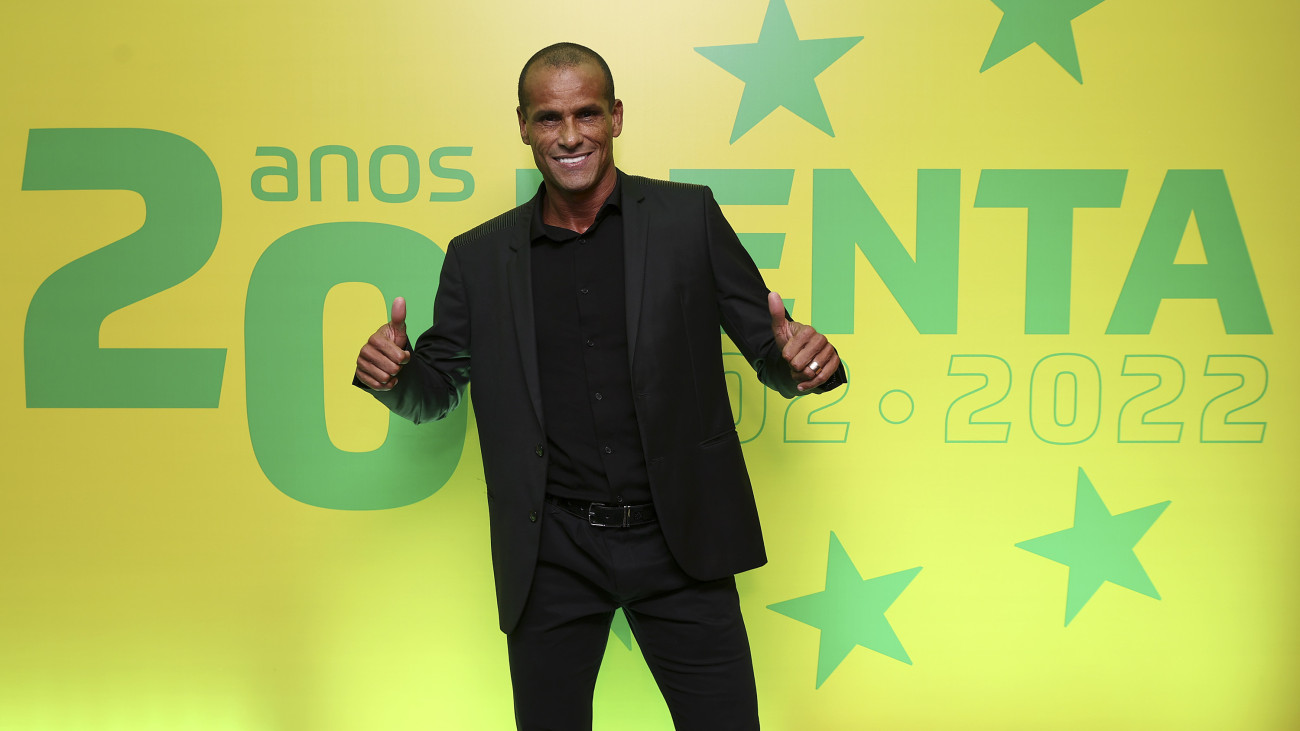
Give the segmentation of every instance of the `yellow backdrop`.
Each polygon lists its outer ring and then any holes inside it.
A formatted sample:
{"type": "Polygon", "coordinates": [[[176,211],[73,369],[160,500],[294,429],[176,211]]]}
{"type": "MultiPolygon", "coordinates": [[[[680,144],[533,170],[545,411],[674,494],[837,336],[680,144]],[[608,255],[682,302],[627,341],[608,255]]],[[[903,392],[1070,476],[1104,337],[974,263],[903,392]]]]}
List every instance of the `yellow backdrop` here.
{"type": "MultiPolygon", "coordinates": [[[[0,28],[0,212],[6,225],[0,313],[3,482],[0,495],[0,729],[497,730],[513,724],[503,638],[496,628],[481,467],[472,413],[436,427],[408,428],[348,384],[356,350],[401,293],[425,323],[445,242],[528,194],[536,179],[514,123],[514,77],[531,51],[561,39],[588,44],[607,56],[627,113],[617,161],[628,172],[712,183],[729,218],[796,316],[828,332],[853,371],[849,389],[788,404],[762,392],[737,355],[733,403],[764,518],[771,563],[738,579],[754,648],[764,727],[775,729],[1293,728],[1297,722],[1297,316],[1294,232],[1299,6],[1289,2],[1031,0],[620,2],[125,2],[15,5],[0,28]]],[[[596,695],[598,729],[664,729],[671,723],[634,644],[613,633],[596,695]]]]}

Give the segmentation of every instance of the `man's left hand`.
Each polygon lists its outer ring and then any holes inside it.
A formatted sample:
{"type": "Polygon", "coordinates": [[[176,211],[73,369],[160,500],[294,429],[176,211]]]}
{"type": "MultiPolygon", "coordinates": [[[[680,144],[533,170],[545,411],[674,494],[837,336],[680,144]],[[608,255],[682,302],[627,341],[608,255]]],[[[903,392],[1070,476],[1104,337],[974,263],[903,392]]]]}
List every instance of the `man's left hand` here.
{"type": "Polygon", "coordinates": [[[767,296],[773,334],[800,392],[807,392],[818,388],[834,375],[841,364],[836,351],[824,335],[817,332],[812,326],[787,319],[783,301],[779,294],[773,291],[767,296]]]}

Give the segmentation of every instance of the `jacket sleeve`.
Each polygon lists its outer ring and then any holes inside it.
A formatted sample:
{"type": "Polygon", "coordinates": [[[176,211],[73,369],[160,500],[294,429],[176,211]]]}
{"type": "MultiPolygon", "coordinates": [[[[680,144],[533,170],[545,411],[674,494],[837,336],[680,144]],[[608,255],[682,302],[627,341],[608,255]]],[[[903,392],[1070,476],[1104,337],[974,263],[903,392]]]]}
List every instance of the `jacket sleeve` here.
{"type": "MultiPolygon", "coordinates": [[[[717,304],[724,329],[754,369],[760,381],[786,398],[804,395],[797,388],[789,368],[782,357],[773,334],[767,300],[769,290],[752,259],[723,215],[710,190],[705,188],[705,215],[709,252],[717,294],[717,304]]],[[[844,367],[842,363],[840,369],[824,384],[811,393],[822,393],[832,390],[846,381],[844,367]]]]}
{"type": "Polygon", "coordinates": [[[388,391],[373,391],[354,378],[353,384],[370,393],[393,412],[418,424],[443,418],[459,405],[469,383],[471,367],[470,346],[470,314],[461,266],[457,253],[457,243],[454,239],[449,246],[444,260],[434,304],[434,318],[432,326],[420,335],[414,346],[410,360],[399,373],[397,386],[388,391]]]}

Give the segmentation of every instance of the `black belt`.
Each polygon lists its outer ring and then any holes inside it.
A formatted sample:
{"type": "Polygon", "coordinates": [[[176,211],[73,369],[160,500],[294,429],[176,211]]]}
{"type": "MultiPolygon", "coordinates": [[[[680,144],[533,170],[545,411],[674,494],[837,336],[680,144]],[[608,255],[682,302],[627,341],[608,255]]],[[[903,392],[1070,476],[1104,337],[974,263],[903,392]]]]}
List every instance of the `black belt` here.
{"type": "Polygon", "coordinates": [[[653,522],[657,519],[653,504],[627,505],[612,505],[551,496],[547,496],[546,501],[571,514],[586,521],[591,525],[601,527],[626,527],[653,522]]]}

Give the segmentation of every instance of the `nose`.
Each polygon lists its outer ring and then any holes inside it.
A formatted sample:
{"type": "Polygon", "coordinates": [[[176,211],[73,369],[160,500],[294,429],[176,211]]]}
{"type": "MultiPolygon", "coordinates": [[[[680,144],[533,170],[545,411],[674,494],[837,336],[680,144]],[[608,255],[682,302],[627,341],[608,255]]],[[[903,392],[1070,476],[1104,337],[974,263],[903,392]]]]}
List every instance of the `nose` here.
{"type": "Polygon", "coordinates": [[[570,117],[565,119],[562,123],[559,135],[558,141],[561,146],[570,149],[577,147],[581,141],[581,137],[574,119],[570,117]]]}

